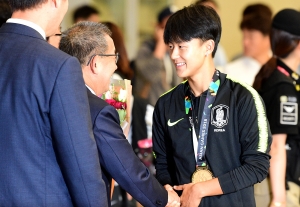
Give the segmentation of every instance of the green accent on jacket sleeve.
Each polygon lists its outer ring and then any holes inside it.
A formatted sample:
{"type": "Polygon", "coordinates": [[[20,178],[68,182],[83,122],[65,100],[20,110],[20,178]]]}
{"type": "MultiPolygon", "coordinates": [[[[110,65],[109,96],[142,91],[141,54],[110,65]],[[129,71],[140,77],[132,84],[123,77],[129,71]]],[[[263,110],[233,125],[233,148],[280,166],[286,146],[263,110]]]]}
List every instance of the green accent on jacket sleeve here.
{"type": "Polygon", "coordinates": [[[268,124],[264,106],[260,97],[256,90],[254,89],[249,85],[245,83],[239,81],[227,75],[227,78],[234,82],[238,83],[244,87],[252,94],[255,104],[257,113],[257,117],[259,133],[259,141],[258,148],[257,150],[261,152],[266,153],[268,146],[268,124]]]}

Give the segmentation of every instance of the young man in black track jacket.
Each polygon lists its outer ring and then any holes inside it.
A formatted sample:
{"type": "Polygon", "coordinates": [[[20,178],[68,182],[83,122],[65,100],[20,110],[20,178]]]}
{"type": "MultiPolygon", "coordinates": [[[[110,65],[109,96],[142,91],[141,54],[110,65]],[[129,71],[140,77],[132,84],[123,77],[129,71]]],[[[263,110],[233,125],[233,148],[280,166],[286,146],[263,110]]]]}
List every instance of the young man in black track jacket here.
{"type": "Polygon", "coordinates": [[[261,181],[267,176],[270,162],[269,149],[270,151],[271,136],[262,99],[254,89],[245,84],[237,82],[216,70],[213,63],[213,57],[220,39],[221,31],[220,19],[214,10],[203,6],[194,5],[184,8],[170,17],[165,28],[164,39],[165,43],[169,45],[170,55],[176,69],[177,75],[187,80],[161,96],[155,107],[153,122],[153,147],[156,157],[156,172],[158,181],[169,189],[174,188],[181,196],[181,206],[199,206],[204,207],[215,206],[248,207],[255,206],[253,190],[253,185],[261,181]]]}

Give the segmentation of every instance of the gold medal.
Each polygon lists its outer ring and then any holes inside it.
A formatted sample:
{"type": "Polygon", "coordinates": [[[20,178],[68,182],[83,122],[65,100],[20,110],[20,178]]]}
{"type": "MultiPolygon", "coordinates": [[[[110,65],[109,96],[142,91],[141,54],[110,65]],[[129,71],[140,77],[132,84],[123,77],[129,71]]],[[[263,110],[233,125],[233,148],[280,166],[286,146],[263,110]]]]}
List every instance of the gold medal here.
{"type": "Polygon", "coordinates": [[[213,179],[213,175],[211,171],[206,168],[208,167],[197,167],[195,171],[192,176],[192,183],[202,182],[213,179]]]}

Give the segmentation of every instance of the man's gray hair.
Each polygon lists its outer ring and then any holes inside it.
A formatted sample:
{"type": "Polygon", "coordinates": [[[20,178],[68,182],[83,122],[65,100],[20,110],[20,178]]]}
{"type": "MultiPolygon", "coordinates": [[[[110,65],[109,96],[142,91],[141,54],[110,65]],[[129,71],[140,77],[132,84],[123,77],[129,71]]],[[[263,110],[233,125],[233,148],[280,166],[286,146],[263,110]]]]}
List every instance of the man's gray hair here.
{"type": "Polygon", "coordinates": [[[92,55],[97,54],[103,54],[106,52],[108,45],[104,35],[111,35],[111,32],[108,27],[101,23],[83,21],[74,25],[70,28],[64,32],[62,34],[59,46],[59,49],[74,57],[78,58],[81,65],[86,65],[92,55]]]}

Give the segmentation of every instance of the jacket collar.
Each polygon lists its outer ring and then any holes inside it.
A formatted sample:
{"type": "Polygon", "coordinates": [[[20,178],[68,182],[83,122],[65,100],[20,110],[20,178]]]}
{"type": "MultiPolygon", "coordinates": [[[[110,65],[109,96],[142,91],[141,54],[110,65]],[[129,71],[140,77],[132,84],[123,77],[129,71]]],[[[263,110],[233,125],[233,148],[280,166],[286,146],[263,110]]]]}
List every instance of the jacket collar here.
{"type": "MultiPolygon", "coordinates": [[[[226,79],[226,74],[222,73],[219,71],[220,86],[221,87],[226,79]]],[[[185,81],[181,83],[184,84],[184,92],[186,95],[188,88],[189,90],[189,86],[188,81],[185,81]]],[[[200,79],[199,81],[201,81],[200,79]]]]}
{"type": "Polygon", "coordinates": [[[34,29],[28,26],[22,25],[23,24],[10,23],[6,23],[2,25],[0,29],[0,33],[10,33],[22,35],[29,36],[35,38],[41,39],[45,41],[46,41],[40,33],[34,29]]]}
{"type": "Polygon", "coordinates": [[[46,38],[45,31],[38,25],[30,21],[22,19],[15,18],[11,18],[7,20],[7,23],[14,23],[24,25],[32,28],[37,31],[42,35],[45,40],[46,38]]]}

